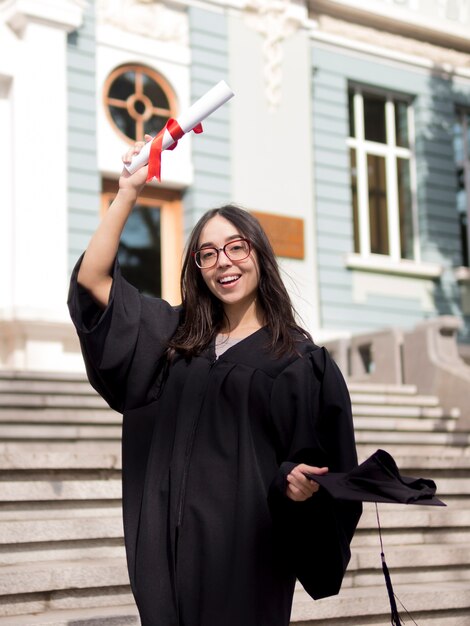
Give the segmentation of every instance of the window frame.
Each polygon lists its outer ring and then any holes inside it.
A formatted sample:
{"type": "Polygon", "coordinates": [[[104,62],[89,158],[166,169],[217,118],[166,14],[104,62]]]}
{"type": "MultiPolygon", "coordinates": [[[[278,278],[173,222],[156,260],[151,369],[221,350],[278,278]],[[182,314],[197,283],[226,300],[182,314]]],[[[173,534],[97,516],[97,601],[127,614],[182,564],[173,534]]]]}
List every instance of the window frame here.
{"type": "MultiPolygon", "coordinates": [[[[131,63],[122,65],[113,70],[106,78],[103,88],[103,104],[106,116],[113,130],[124,140],[129,144],[133,144],[137,140],[144,141],[144,123],[146,119],[144,114],[139,114],[140,120],[136,119],[131,111],[133,107],[135,112],[137,112],[134,106],[136,98],[136,91],[128,97],[126,101],[122,100],[117,100],[109,96],[110,87],[115,80],[122,74],[129,72],[134,72],[138,74],[144,73],[157,83],[164,93],[168,100],[169,108],[165,109],[154,106],[152,108],[152,113],[164,117],[175,118],[177,114],[177,102],[175,94],[169,83],[165,79],[162,75],[150,67],[142,64],[131,63]],[[117,106],[127,111],[128,115],[134,120],[137,135],[133,138],[128,137],[116,124],[109,108],[111,106],[117,106]],[[124,101],[126,106],[121,105],[124,101]]],[[[142,92],[140,99],[150,100],[142,92]]],[[[142,84],[139,88],[143,91],[142,84]]]]}
{"type": "MultiPolygon", "coordinates": [[[[181,304],[180,280],[183,252],[183,214],[181,194],[178,190],[159,189],[148,186],[141,191],[136,201],[135,205],[153,206],[157,205],[160,209],[161,253],[161,297],[174,306],[181,304]]],[[[117,193],[117,181],[104,178],[102,184],[100,216],[103,217],[117,193]]]]}
{"type": "Polygon", "coordinates": [[[412,263],[419,264],[421,260],[418,219],[414,119],[413,100],[410,96],[353,83],[348,83],[348,94],[352,92],[355,137],[348,136],[346,143],[349,149],[354,149],[356,158],[358,231],[359,249],[353,256],[360,257],[362,261],[381,257],[378,266],[383,267],[387,258],[395,266],[402,263],[408,265],[412,263]],[[368,171],[367,159],[368,155],[383,157],[385,159],[388,230],[388,254],[375,254],[371,252],[368,171]],[[401,256],[400,216],[397,161],[398,157],[409,161],[411,210],[413,237],[413,259],[406,259],[401,256]],[[365,139],[364,102],[364,95],[379,96],[385,99],[386,144],[365,139]],[[407,103],[408,147],[396,146],[395,104],[397,100],[407,103]]]}
{"type": "Polygon", "coordinates": [[[462,147],[463,157],[463,161],[460,162],[455,159],[455,166],[463,169],[464,186],[466,194],[467,226],[466,232],[467,242],[467,247],[468,265],[463,265],[463,249],[462,252],[462,268],[469,268],[469,274],[470,272],[470,143],[469,139],[470,133],[470,108],[462,106],[456,106],[456,112],[457,122],[461,124],[462,130],[462,135],[463,143],[462,147]]]}

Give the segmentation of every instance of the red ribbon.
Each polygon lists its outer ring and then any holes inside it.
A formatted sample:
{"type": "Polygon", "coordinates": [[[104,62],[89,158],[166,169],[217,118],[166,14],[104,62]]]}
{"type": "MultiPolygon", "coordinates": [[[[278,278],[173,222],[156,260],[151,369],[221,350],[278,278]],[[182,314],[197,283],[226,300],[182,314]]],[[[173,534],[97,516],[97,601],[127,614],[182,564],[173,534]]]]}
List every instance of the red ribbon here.
{"type": "MultiPolygon", "coordinates": [[[[161,159],[163,137],[166,129],[168,131],[174,141],[167,149],[169,150],[173,150],[185,133],[181,127],[175,119],[169,118],[164,127],[155,137],[152,141],[149,158],[147,182],[151,181],[154,177],[159,181],[161,181],[161,159]]],[[[203,132],[203,128],[201,122],[192,129],[194,133],[199,134],[203,132]]]]}

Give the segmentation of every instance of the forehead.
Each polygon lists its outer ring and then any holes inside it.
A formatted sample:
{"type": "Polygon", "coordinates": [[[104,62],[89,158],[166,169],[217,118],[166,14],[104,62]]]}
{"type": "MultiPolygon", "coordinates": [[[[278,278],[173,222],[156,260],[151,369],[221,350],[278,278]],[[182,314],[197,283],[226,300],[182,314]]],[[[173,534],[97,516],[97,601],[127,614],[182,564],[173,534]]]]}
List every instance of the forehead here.
{"type": "Polygon", "coordinates": [[[221,245],[234,236],[242,236],[242,234],[237,227],[228,220],[220,215],[216,215],[207,222],[201,232],[198,243],[199,246],[208,243],[220,244],[221,245]]]}

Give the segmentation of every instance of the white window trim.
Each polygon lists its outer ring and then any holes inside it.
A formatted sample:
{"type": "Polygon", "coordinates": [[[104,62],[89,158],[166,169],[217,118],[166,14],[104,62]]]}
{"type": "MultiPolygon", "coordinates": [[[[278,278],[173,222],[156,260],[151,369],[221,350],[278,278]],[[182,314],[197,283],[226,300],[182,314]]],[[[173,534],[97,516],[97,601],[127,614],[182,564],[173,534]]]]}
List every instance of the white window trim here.
{"type": "Polygon", "coordinates": [[[370,254],[366,256],[355,253],[351,253],[345,256],[345,264],[348,269],[376,272],[407,276],[412,276],[421,278],[436,279],[440,278],[443,272],[443,266],[433,263],[417,262],[413,260],[400,259],[398,262],[385,255],[375,254],[370,254]]]}
{"type": "MultiPolygon", "coordinates": [[[[397,146],[395,142],[395,127],[394,100],[402,96],[361,87],[353,85],[354,93],[353,100],[355,137],[347,137],[347,146],[356,150],[358,216],[359,220],[359,239],[360,253],[352,254],[351,258],[361,257],[364,263],[368,258],[370,267],[379,267],[372,257],[384,257],[380,267],[398,267],[400,264],[409,269],[410,264],[421,267],[420,247],[418,221],[414,118],[412,103],[407,107],[409,148],[397,146]],[[390,255],[376,255],[371,253],[370,242],[367,162],[368,154],[384,157],[386,166],[389,244],[390,255]],[[396,157],[408,159],[410,171],[410,185],[413,237],[413,260],[401,259],[401,251],[399,221],[398,192],[397,182],[391,185],[388,181],[397,181],[396,157]],[[363,101],[363,93],[379,93],[386,98],[386,144],[365,140],[363,101]]],[[[415,275],[424,275],[417,267],[415,275]]],[[[402,273],[411,274],[407,269],[402,273]]]]}

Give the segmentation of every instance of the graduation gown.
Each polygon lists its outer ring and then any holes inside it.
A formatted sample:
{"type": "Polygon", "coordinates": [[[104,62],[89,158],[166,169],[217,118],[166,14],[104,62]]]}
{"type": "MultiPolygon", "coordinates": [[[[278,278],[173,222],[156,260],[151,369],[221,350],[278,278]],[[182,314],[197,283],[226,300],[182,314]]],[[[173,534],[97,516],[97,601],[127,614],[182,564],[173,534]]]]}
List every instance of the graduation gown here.
{"type": "Polygon", "coordinates": [[[123,510],[126,551],[130,581],[143,626],[288,626],[296,576],[314,599],[338,593],[350,555],[349,545],[361,511],[361,503],[338,503],[321,491],[305,502],[293,502],[285,496],[287,473],[299,462],[329,467],[331,471],[348,471],[357,465],[349,396],[342,376],[326,350],[299,336],[298,353],[275,358],[267,348],[270,332],[263,327],[216,358],[213,344],[202,355],[188,359],[177,356],[168,364],[164,352],[180,321],[182,312],[160,299],[144,296],[122,278],[117,262],[109,304],[103,312],[76,281],[80,260],[72,275],[68,306],[79,336],[90,383],[113,409],[123,414],[122,452],[123,460],[123,510]]]}

